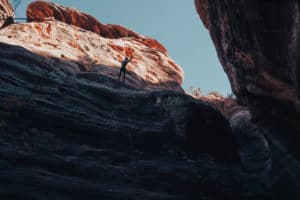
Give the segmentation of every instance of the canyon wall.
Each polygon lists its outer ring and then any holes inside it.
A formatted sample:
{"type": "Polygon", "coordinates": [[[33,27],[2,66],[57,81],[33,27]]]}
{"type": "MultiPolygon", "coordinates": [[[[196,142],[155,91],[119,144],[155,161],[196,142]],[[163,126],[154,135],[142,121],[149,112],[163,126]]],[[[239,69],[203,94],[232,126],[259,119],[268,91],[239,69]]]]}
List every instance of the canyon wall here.
{"type": "Polygon", "coordinates": [[[230,81],[233,93],[237,96],[240,103],[249,107],[253,115],[253,117],[270,125],[276,121],[298,132],[300,131],[299,120],[299,82],[300,84],[299,71],[299,6],[298,1],[294,0],[288,1],[263,1],[255,0],[251,1],[219,0],[195,0],[197,10],[204,24],[209,31],[216,48],[219,58],[230,81]]]}

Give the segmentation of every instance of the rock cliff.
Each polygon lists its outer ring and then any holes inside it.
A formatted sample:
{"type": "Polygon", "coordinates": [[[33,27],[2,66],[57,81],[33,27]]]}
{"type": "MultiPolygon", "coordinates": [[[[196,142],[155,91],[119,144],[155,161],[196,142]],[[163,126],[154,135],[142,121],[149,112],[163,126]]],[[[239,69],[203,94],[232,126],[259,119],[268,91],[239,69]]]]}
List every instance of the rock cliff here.
{"type": "Polygon", "coordinates": [[[287,1],[278,1],[274,0],[262,1],[257,0],[249,1],[221,0],[195,0],[195,5],[201,19],[208,30],[214,43],[221,63],[230,81],[233,93],[237,96],[236,107],[229,103],[229,119],[234,132],[241,134],[249,134],[253,136],[253,140],[259,139],[255,135],[267,142],[272,154],[272,175],[276,180],[270,183],[274,190],[274,198],[289,199],[294,195],[299,196],[299,174],[300,170],[299,163],[300,116],[299,111],[299,48],[299,1],[295,0],[287,1]],[[286,163],[284,167],[280,166],[282,162],[286,163]],[[285,180],[285,187],[280,181],[285,180]]]}
{"type": "Polygon", "coordinates": [[[127,84],[140,89],[148,89],[163,88],[177,91],[181,90],[181,84],[183,77],[182,69],[169,57],[167,53],[151,48],[128,37],[117,39],[111,39],[100,37],[96,34],[74,26],[70,26],[62,22],[56,21],[48,21],[46,22],[36,22],[20,24],[14,24],[6,28],[1,30],[0,41],[14,45],[18,45],[38,54],[63,60],[65,64],[71,66],[75,65],[79,71],[96,71],[114,78],[118,77],[121,61],[127,56],[133,56],[133,61],[127,65],[127,84]]]}
{"type": "MultiPolygon", "coordinates": [[[[182,93],[163,90],[153,91],[138,90],[129,86],[124,86],[114,78],[95,72],[81,72],[75,63],[71,66],[63,60],[57,58],[47,59],[22,47],[1,43],[0,51],[3,56],[0,60],[1,70],[0,81],[0,161],[1,165],[0,180],[0,197],[4,199],[80,199],[84,198],[95,199],[118,199],[131,198],[154,199],[193,199],[204,195],[211,198],[216,198],[220,195],[233,196],[231,190],[223,191],[223,180],[233,185],[239,185],[223,170],[230,171],[219,161],[228,158],[227,162],[240,169],[237,159],[235,145],[228,122],[218,111],[207,104],[182,93]],[[220,194],[214,194],[216,185],[220,188],[220,194]]],[[[243,195],[236,192],[236,196],[243,195]]]]}
{"type": "Polygon", "coordinates": [[[226,1],[194,0],[199,14],[205,25],[209,30],[217,51],[220,60],[230,80],[233,92],[238,98],[240,103],[249,106],[254,116],[267,121],[276,118],[280,123],[281,119],[287,126],[299,132],[299,127],[297,122],[299,119],[299,91],[298,87],[300,80],[298,76],[299,67],[298,62],[299,14],[298,1],[294,0],[288,1],[242,1],[224,0],[226,1]]]}
{"type": "Polygon", "coordinates": [[[38,1],[30,4],[27,9],[27,16],[29,21],[36,21],[36,23],[21,25],[15,27],[11,27],[11,31],[21,34],[19,41],[23,41],[22,47],[30,48],[29,45],[36,44],[32,51],[47,51],[47,55],[58,57],[65,56],[65,58],[80,61],[81,63],[86,62],[85,66],[89,66],[89,70],[93,70],[93,65],[112,66],[109,70],[97,70],[102,73],[112,76],[118,76],[117,68],[122,60],[127,56],[134,56],[133,61],[127,67],[130,72],[128,78],[128,84],[135,85],[140,88],[144,88],[153,89],[154,87],[166,88],[179,91],[183,78],[183,71],[169,56],[166,49],[157,41],[151,38],[143,36],[119,25],[104,25],[97,21],[94,17],[71,8],[67,8],[56,4],[42,1],[38,1]],[[28,46],[28,40],[32,41],[28,46]],[[35,37],[30,36],[35,35],[35,37]]]}

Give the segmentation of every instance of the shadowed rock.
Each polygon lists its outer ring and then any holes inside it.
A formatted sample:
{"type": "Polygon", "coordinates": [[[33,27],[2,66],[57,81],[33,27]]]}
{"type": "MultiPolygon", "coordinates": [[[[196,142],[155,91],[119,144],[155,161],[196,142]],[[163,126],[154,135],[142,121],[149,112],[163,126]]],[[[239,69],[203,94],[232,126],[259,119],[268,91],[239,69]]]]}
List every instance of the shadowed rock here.
{"type": "Polygon", "coordinates": [[[252,173],[265,174],[270,172],[272,165],[272,156],[268,141],[266,139],[261,131],[257,125],[252,121],[252,117],[248,108],[238,105],[235,100],[231,99],[224,99],[224,110],[228,119],[229,117],[231,127],[236,141],[238,145],[240,157],[242,163],[245,171],[252,173]]]}
{"type": "Polygon", "coordinates": [[[0,197],[5,198],[40,198],[44,199],[63,198],[80,199],[84,196],[93,199],[119,199],[139,197],[143,199],[196,199],[204,195],[216,200],[221,196],[242,196],[240,192],[236,193],[231,190],[239,186],[230,175],[229,168],[221,164],[216,164],[215,159],[225,159],[235,167],[239,174],[239,167],[229,125],[225,118],[215,109],[206,103],[195,99],[182,93],[167,91],[153,91],[137,90],[129,86],[124,87],[116,79],[94,72],[82,72],[69,62],[55,58],[48,58],[35,54],[23,48],[1,43],[0,50],[3,57],[0,61],[1,68],[0,79],[0,128],[1,132],[0,143],[0,161],[1,165],[0,184],[5,183],[0,190],[0,197]],[[51,194],[45,194],[51,187],[51,194]]]}
{"type": "MultiPolygon", "coordinates": [[[[195,0],[195,4],[200,17],[209,31],[224,69],[227,74],[238,103],[246,107],[237,106],[235,111],[233,106],[229,110],[234,110],[228,115],[234,132],[241,136],[242,140],[252,135],[246,143],[264,147],[256,156],[250,156],[254,160],[260,160],[263,168],[267,169],[272,165],[268,183],[272,188],[275,197],[281,199],[289,199],[295,196],[299,197],[299,176],[300,168],[298,162],[300,158],[299,151],[300,132],[299,97],[299,34],[299,1],[295,0],[287,1],[278,1],[274,0],[262,1],[257,0],[249,1],[221,0],[195,0]],[[272,159],[265,159],[272,155],[272,159]]],[[[251,147],[242,146],[242,150],[249,151],[251,147]]]]}
{"type": "Polygon", "coordinates": [[[300,14],[299,7],[299,2],[295,0],[287,1],[278,1],[274,0],[264,1],[255,0],[251,1],[217,0],[195,0],[198,12],[206,26],[209,30],[217,51],[219,58],[230,81],[234,93],[243,105],[248,105],[254,117],[272,124],[276,118],[275,124],[280,123],[295,130],[299,133],[300,129],[299,124],[299,91],[298,87],[300,82],[298,73],[299,69],[298,57],[299,47],[299,18],[300,14]]]}

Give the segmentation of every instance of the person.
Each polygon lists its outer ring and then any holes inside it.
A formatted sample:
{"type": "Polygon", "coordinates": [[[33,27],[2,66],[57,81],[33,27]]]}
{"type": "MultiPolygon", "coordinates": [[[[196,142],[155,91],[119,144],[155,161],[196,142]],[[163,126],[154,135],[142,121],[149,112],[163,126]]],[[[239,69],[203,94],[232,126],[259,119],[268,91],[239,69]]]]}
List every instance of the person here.
{"type": "Polygon", "coordinates": [[[123,83],[125,83],[125,78],[126,70],[126,66],[130,61],[131,63],[131,61],[133,57],[132,56],[129,60],[128,57],[127,57],[122,61],[121,66],[121,67],[118,80],[120,80],[120,78],[123,72],[123,83]]]}

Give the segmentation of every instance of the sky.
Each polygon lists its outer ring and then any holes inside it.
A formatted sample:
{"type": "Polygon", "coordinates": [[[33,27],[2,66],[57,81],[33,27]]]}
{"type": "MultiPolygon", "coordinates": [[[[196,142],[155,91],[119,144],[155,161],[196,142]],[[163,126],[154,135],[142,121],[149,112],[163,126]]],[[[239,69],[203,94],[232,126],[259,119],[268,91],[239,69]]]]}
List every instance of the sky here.
{"type": "MultiPolygon", "coordinates": [[[[119,24],[143,35],[151,37],[156,39],[166,47],[170,55],[174,60],[178,64],[182,67],[185,73],[183,88],[187,91],[190,87],[199,88],[205,93],[212,91],[216,91],[224,95],[231,94],[230,85],[226,75],[219,61],[214,47],[208,31],[203,25],[195,9],[194,0],[103,0],[51,0],[54,2],[66,6],[75,8],[91,15],[98,19],[102,23],[119,24]]],[[[22,0],[22,2],[16,11],[16,17],[25,17],[26,6],[34,0],[22,0]]]]}

